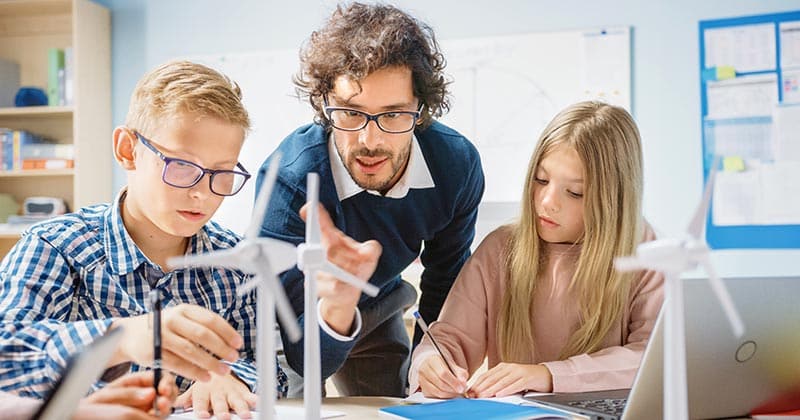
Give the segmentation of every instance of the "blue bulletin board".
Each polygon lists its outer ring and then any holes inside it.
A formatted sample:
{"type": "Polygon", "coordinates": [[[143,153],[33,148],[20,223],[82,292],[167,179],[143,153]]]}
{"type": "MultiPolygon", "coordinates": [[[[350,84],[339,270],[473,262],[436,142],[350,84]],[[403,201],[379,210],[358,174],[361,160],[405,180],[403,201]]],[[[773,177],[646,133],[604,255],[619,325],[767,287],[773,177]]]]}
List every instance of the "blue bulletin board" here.
{"type": "Polygon", "coordinates": [[[699,24],[703,168],[705,180],[716,155],[723,160],[715,180],[713,200],[707,221],[706,238],[711,248],[800,248],[800,11],[704,21],[699,24]]]}

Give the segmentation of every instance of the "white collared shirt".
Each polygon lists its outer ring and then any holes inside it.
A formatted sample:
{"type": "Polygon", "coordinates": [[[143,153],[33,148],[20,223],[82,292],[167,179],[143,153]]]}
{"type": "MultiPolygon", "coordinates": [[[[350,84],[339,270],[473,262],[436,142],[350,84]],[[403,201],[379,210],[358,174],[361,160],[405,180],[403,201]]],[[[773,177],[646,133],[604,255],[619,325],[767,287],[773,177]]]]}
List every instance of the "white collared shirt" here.
{"type": "MultiPolygon", "coordinates": [[[[374,190],[366,190],[370,194],[399,199],[404,198],[410,189],[419,189],[434,188],[435,185],[420,147],[416,136],[412,135],[411,149],[406,169],[400,179],[384,195],[374,190]]],[[[352,178],[346,168],[336,148],[332,131],[328,139],[328,146],[332,173],[338,197],[342,201],[364,191],[352,178]]]]}

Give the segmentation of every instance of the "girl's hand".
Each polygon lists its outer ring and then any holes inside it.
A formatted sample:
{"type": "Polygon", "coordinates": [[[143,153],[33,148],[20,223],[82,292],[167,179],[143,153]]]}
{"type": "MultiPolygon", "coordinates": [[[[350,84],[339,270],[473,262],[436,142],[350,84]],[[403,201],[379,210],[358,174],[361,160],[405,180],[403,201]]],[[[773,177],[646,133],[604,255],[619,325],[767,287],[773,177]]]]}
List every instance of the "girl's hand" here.
{"type": "Polygon", "coordinates": [[[503,397],[525,391],[552,392],[552,376],[548,368],[544,365],[530,364],[500,363],[480,376],[468,391],[468,396],[476,398],[503,397]]]}
{"type": "Polygon", "coordinates": [[[432,398],[446,398],[446,399],[463,396],[467,388],[467,382],[469,375],[466,370],[453,364],[453,368],[456,374],[455,376],[451,373],[442,357],[435,353],[424,360],[419,369],[419,381],[420,387],[425,397],[432,398]]]}

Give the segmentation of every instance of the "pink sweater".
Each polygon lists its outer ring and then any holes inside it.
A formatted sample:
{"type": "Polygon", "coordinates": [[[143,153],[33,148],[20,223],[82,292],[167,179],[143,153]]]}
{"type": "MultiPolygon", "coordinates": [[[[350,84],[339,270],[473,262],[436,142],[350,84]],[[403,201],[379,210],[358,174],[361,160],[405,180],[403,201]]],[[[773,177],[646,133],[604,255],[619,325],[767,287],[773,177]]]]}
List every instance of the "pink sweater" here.
{"type": "MultiPolygon", "coordinates": [[[[547,244],[545,250],[547,257],[545,276],[539,280],[535,292],[532,318],[534,337],[532,361],[546,365],[553,376],[553,392],[577,392],[610,389],[630,388],[663,300],[663,275],[652,271],[645,271],[632,282],[628,304],[619,323],[605,337],[601,350],[590,354],[580,354],[564,360],[558,360],[559,354],[579,325],[579,308],[575,305],[576,297],[566,289],[575,270],[581,245],[547,244]]],[[[488,235],[462,269],[444,304],[438,320],[429,327],[447,358],[473,375],[488,356],[488,367],[492,368],[501,362],[496,338],[498,317],[505,289],[507,244],[511,233],[510,228],[502,227],[488,235]]],[[[413,353],[409,375],[410,391],[419,390],[418,372],[423,360],[437,352],[426,336],[413,353]]],[[[654,240],[654,233],[648,228],[644,240],[654,240]]]]}

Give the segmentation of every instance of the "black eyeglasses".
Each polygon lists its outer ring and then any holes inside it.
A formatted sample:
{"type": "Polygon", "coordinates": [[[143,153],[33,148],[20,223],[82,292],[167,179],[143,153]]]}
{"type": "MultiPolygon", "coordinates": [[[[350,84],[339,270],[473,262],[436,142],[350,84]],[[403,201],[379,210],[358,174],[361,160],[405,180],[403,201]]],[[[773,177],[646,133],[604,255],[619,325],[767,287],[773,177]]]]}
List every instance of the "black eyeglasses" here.
{"type": "Polygon", "coordinates": [[[374,114],[369,114],[365,112],[348,108],[328,106],[327,98],[324,98],[324,111],[333,127],[345,131],[358,131],[366,127],[369,121],[375,121],[379,129],[387,133],[394,134],[406,133],[414,129],[415,125],[421,114],[422,103],[418,111],[391,111],[374,114]]]}
{"type": "Polygon", "coordinates": [[[222,196],[232,196],[239,192],[245,183],[251,176],[241,164],[237,163],[236,167],[242,171],[224,170],[213,170],[202,167],[192,162],[180,159],[167,157],[153,146],[147,139],[138,132],[134,131],[140,142],[147,148],[156,154],[164,163],[162,179],[168,185],[179,188],[189,188],[199,183],[205,174],[209,174],[209,186],[212,193],[222,196]]]}

